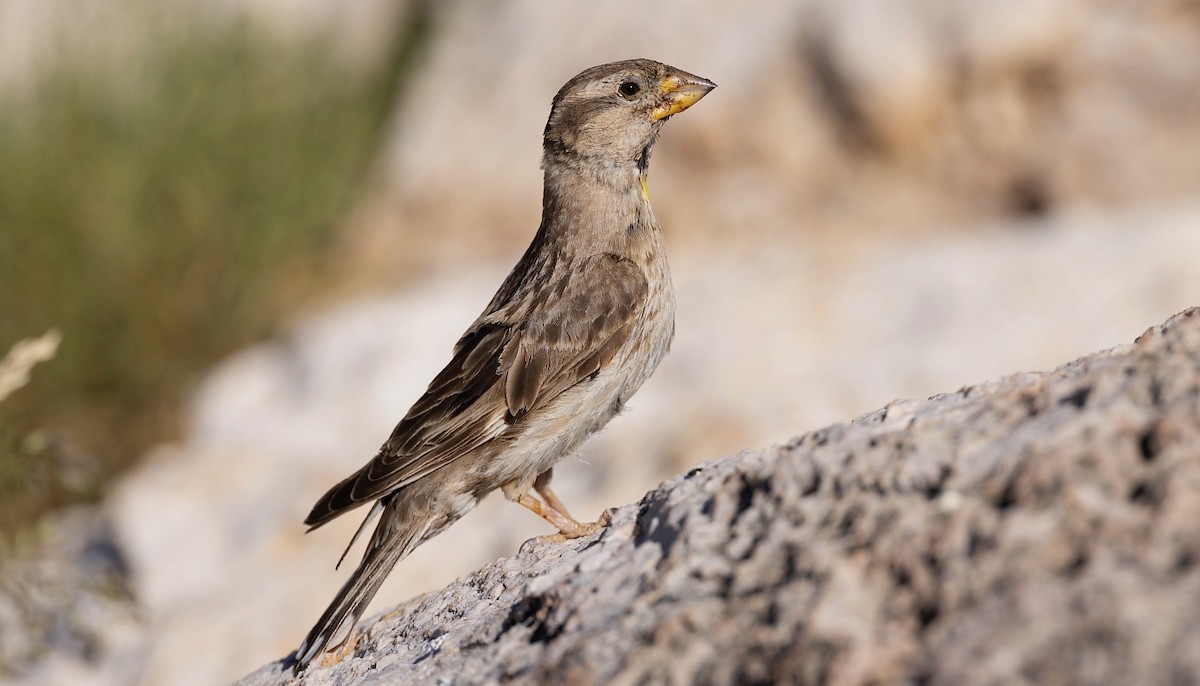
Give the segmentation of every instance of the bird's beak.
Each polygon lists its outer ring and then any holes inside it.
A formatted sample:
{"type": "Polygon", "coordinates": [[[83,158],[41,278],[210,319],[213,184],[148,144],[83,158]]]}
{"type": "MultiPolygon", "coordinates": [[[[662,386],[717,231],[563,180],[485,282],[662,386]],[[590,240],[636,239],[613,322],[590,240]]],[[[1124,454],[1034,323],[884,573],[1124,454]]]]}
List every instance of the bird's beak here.
{"type": "Polygon", "coordinates": [[[716,84],[706,79],[684,72],[680,72],[666,77],[661,83],[662,103],[652,111],[652,119],[661,120],[678,113],[690,107],[715,88],[716,84]]]}

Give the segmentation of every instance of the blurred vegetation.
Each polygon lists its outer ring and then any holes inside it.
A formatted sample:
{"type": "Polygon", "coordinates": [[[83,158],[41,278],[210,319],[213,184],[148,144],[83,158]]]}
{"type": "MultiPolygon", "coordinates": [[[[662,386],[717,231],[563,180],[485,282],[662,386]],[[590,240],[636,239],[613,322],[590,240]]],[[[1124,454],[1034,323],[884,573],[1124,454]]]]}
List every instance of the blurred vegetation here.
{"type": "Polygon", "coordinates": [[[242,25],[154,39],[132,69],[104,73],[84,66],[62,67],[42,82],[32,98],[0,103],[0,357],[15,341],[57,328],[64,334],[57,357],[33,370],[32,381],[0,406],[0,539],[9,538],[51,507],[96,496],[118,471],[134,462],[147,446],[176,432],[181,399],[203,370],[225,354],[266,335],[321,282],[323,252],[368,171],[390,109],[428,29],[420,11],[398,30],[393,53],[373,74],[349,74],[334,65],[325,46],[285,47],[242,25]]]}

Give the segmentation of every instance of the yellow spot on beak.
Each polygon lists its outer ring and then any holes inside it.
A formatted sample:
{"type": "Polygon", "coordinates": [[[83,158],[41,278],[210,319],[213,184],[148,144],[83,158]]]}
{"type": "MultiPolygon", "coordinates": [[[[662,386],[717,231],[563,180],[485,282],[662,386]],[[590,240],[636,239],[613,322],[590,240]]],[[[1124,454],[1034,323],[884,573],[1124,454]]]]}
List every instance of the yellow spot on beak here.
{"type": "Polygon", "coordinates": [[[661,120],[685,110],[694,104],[717,86],[707,79],[687,74],[685,75],[672,75],[663,79],[660,88],[664,101],[652,113],[652,119],[661,120]]]}

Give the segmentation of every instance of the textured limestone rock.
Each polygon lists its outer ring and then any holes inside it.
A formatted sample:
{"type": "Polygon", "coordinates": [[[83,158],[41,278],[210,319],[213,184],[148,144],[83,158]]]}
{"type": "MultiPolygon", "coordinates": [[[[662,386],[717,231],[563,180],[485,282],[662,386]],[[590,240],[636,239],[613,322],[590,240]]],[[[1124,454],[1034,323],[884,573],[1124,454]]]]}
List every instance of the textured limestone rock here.
{"type": "MultiPolygon", "coordinates": [[[[1200,206],[1075,217],[1003,227],[981,227],[960,236],[871,242],[856,256],[839,259],[817,248],[791,251],[772,245],[754,256],[720,255],[673,261],[679,305],[678,332],[671,354],[622,416],[556,471],[555,486],[576,515],[594,517],[605,507],[632,502],[668,477],[740,448],[783,442],[800,432],[867,412],[895,398],[920,397],[1019,370],[1040,369],[1128,340],[1144,327],[1186,307],[1200,288],[1194,256],[1200,254],[1200,206]]],[[[511,264],[456,272],[405,291],[341,303],[297,323],[287,335],[241,352],[212,371],[193,396],[185,434],[178,444],[160,447],[118,486],[103,505],[130,568],[132,587],[152,632],[142,683],[196,686],[229,682],[294,647],[347,576],[333,566],[360,520],[351,515],[307,536],[300,522],[320,493],[366,460],[439,368],[466,322],[475,317],[511,264]],[[206,645],[204,660],[196,660],[195,645],[206,645]]],[[[462,521],[419,549],[390,575],[369,614],[437,589],[517,550],[524,540],[548,532],[545,523],[495,494],[462,521]]]]}
{"type": "MultiPolygon", "coordinates": [[[[1200,676],[1200,309],[1192,309],[1147,332],[1133,344],[1093,355],[1044,374],[1022,374],[921,401],[898,402],[857,419],[802,436],[779,448],[736,455],[692,469],[615,513],[611,527],[593,537],[565,543],[530,541],[515,555],[372,620],[351,653],[307,672],[302,684],[485,683],[1040,683],[1196,683],[1200,676]]],[[[242,680],[242,686],[286,683],[285,663],[275,663],[242,680]]]]}

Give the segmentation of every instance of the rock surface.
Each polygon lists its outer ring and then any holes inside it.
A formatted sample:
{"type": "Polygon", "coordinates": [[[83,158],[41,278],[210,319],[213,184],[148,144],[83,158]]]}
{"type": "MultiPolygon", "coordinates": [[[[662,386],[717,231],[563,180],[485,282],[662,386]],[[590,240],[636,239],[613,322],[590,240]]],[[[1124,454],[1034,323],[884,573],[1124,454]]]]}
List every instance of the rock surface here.
{"type": "MultiPolygon", "coordinates": [[[[1006,227],[983,228],[955,237],[877,241],[833,265],[819,246],[756,255],[750,267],[745,255],[672,259],[679,301],[678,334],[671,353],[625,414],[555,471],[559,493],[579,516],[594,517],[605,507],[631,502],[671,475],[741,448],[783,442],[797,433],[869,411],[895,398],[921,397],[1018,370],[1041,369],[1120,342],[1187,305],[1200,286],[1193,255],[1200,254],[1200,206],[1176,211],[1076,216],[1006,227]]],[[[405,291],[343,303],[298,323],[286,336],[241,352],[212,371],[195,395],[181,442],[160,448],[122,481],[103,506],[131,571],[131,586],[152,631],[142,683],[196,686],[227,682],[294,648],[347,576],[333,567],[359,521],[351,515],[307,536],[300,521],[323,490],[366,461],[445,359],[461,329],[478,314],[509,265],[455,272],[405,291]],[[204,660],[196,660],[194,646],[206,645],[204,660]]],[[[388,577],[371,613],[444,586],[519,548],[522,541],[548,532],[545,523],[495,495],[444,534],[422,546],[388,577]]]]}
{"type": "MultiPolygon", "coordinates": [[[[351,653],[308,670],[302,684],[485,683],[979,683],[1196,683],[1200,678],[1200,309],[1193,308],[1148,331],[1134,343],[1078,360],[1047,374],[1021,374],[921,401],[898,402],[851,422],[804,435],[777,449],[744,453],[696,467],[615,513],[610,528],[590,538],[564,543],[531,540],[518,554],[372,620],[351,653]]],[[[275,663],[240,681],[241,686],[286,683],[286,663],[275,663]]]]}

